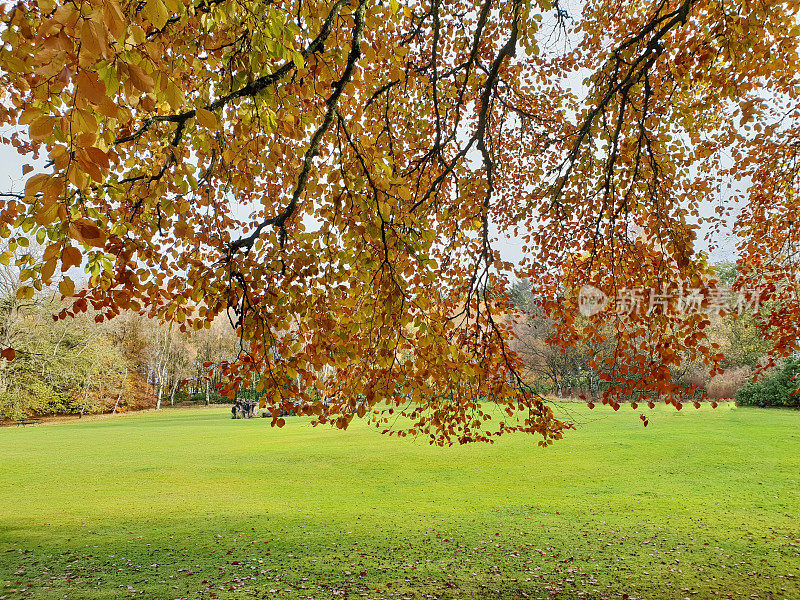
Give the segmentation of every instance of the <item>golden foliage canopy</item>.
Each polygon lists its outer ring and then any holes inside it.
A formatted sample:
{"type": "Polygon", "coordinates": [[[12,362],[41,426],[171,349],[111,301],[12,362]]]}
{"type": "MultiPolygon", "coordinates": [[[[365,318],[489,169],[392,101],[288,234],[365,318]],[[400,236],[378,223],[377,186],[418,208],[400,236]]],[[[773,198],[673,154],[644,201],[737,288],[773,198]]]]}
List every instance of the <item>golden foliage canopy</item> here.
{"type": "Polygon", "coordinates": [[[231,389],[254,374],[269,403],[299,403],[299,411],[343,427],[365,413],[386,425],[402,414],[398,431],[429,434],[438,443],[492,439],[505,431],[539,432],[547,443],[564,429],[544,403],[521,384],[518,358],[509,349],[506,288],[513,277],[532,280],[537,301],[560,322],[557,344],[604,341],[598,318],[615,331],[616,350],[606,371],[608,403],[633,395],[679,403],[686,391],[672,383],[671,367],[685,357],[702,358],[715,370],[720,357],[703,333],[707,315],[667,310],[577,320],[576,290],[589,282],[615,297],[621,288],[713,290],[702,234],[719,224],[741,236],[738,287],[763,287],[770,312],[762,322],[783,354],[797,345],[798,120],[798,2],[765,0],[587,0],[571,15],[558,0],[492,0],[37,0],[5,5],[0,53],[1,123],[10,127],[3,140],[45,166],[30,168],[24,192],[6,194],[0,202],[1,233],[15,247],[35,240],[46,247],[41,260],[24,262],[25,295],[57,281],[64,296],[74,296],[73,312],[92,306],[107,318],[131,308],[196,329],[229,310],[243,339],[240,360],[230,366],[231,389]],[[520,236],[526,259],[513,265],[498,252],[498,232],[520,236]],[[74,286],[70,269],[83,264],[90,276],[88,286],[74,286]]]}

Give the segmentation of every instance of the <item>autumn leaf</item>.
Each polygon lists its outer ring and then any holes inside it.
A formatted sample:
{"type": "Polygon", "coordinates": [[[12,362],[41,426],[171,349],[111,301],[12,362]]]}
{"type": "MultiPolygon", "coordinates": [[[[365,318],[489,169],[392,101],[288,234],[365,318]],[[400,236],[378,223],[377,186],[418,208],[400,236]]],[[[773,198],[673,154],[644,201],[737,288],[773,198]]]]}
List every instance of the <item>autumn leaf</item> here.
{"type": "Polygon", "coordinates": [[[81,37],[81,44],[82,50],[89,53],[89,55],[96,57],[108,57],[108,47],[105,40],[105,31],[102,26],[90,20],[84,20],[80,33],[81,37]]]}
{"type": "Polygon", "coordinates": [[[86,70],[81,70],[77,76],[76,81],[76,89],[79,94],[94,105],[101,105],[106,99],[106,87],[96,74],[86,70]]]}
{"type": "Polygon", "coordinates": [[[80,219],[70,223],[70,233],[72,237],[78,241],[85,243],[91,246],[100,247],[104,247],[106,240],[106,236],[100,228],[90,221],[84,219],[80,219]]]}
{"type": "Polygon", "coordinates": [[[105,169],[109,169],[110,165],[108,154],[102,150],[93,146],[91,146],[85,149],[86,154],[99,166],[105,169]]]}
{"type": "Polygon", "coordinates": [[[211,130],[215,130],[218,129],[219,125],[216,115],[212,112],[208,110],[201,108],[196,108],[196,117],[199,123],[204,127],[211,130]]]}
{"type": "Polygon", "coordinates": [[[104,4],[103,20],[108,30],[114,39],[119,39],[125,34],[125,26],[126,20],[118,3],[114,0],[107,0],[104,4]]]}
{"type": "Polygon", "coordinates": [[[128,64],[127,67],[128,74],[132,83],[135,87],[143,92],[148,93],[153,91],[155,86],[153,78],[144,71],[140,66],[132,64],[128,64]]]}
{"type": "Polygon", "coordinates": [[[162,29],[169,18],[169,14],[163,0],[147,0],[144,7],[144,14],[153,25],[158,29],[162,29]]]}
{"type": "Polygon", "coordinates": [[[36,213],[35,218],[36,224],[43,226],[48,225],[57,219],[58,213],[58,206],[54,200],[50,199],[43,202],[41,208],[36,213]]]}
{"type": "Polygon", "coordinates": [[[40,141],[45,140],[53,134],[55,125],[55,118],[48,115],[40,117],[31,123],[29,130],[29,135],[33,140],[40,141]]]}
{"type": "Polygon", "coordinates": [[[55,272],[56,264],[57,261],[54,259],[50,259],[43,263],[41,270],[41,277],[45,283],[50,282],[55,272]]]}
{"type": "Polygon", "coordinates": [[[188,226],[184,220],[179,220],[174,227],[175,237],[182,238],[186,236],[188,230],[188,226]]]}
{"type": "Polygon", "coordinates": [[[61,254],[62,267],[62,271],[65,271],[72,267],[80,266],[82,259],[81,252],[77,248],[69,246],[64,249],[61,254]]]}
{"type": "Polygon", "coordinates": [[[42,188],[45,183],[50,179],[50,175],[41,173],[32,176],[26,181],[25,190],[25,196],[32,199],[42,188]]]}
{"type": "Polygon", "coordinates": [[[75,290],[75,286],[73,281],[68,277],[64,277],[60,283],[58,287],[61,294],[65,297],[70,297],[74,296],[75,290]]]}

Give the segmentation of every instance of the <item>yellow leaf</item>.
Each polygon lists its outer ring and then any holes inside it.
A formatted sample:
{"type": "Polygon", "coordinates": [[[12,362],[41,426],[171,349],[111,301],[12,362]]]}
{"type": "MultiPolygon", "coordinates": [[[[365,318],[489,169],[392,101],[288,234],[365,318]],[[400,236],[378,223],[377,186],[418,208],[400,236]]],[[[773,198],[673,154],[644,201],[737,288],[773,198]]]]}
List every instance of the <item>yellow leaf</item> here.
{"type": "Polygon", "coordinates": [[[59,284],[59,290],[63,297],[70,297],[74,295],[75,291],[75,287],[73,281],[69,277],[65,277],[59,284]]]}
{"type": "Polygon", "coordinates": [[[185,97],[183,91],[174,84],[173,82],[169,81],[165,91],[165,98],[173,111],[178,111],[185,101],[185,97]]]}
{"type": "Polygon", "coordinates": [[[40,173],[32,176],[27,181],[25,187],[25,197],[32,199],[42,188],[46,182],[50,179],[49,175],[40,173]]]}
{"type": "Polygon", "coordinates": [[[41,109],[34,107],[28,107],[21,113],[18,119],[18,123],[21,125],[28,125],[34,121],[41,116],[42,116],[43,112],[41,109]]]}
{"type": "Polygon", "coordinates": [[[49,137],[54,132],[55,122],[55,118],[49,115],[45,115],[36,119],[29,127],[29,135],[32,140],[42,141],[49,137]]]}
{"type": "Polygon", "coordinates": [[[185,8],[181,0],[164,0],[166,7],[170,12],[175,13],[181,13],[185,12],[185,8]]]}
{"type": "Polygon", "coordinates": [[[52,199],[48,201],[45,201],[41,207],[35,212],[34,217],[38,225],[43,226],[49,225],[51,223],[56,220],[57,214],[57,203],[52,199]]]}
{"type": "Polygon", "coordinates": [[[158,29],[162,29],[169,18],[169,14],[162,0],[147,0],[143,11],[148,20],[158,29]]]}
{"type": "Polygon", "coordinates": [[[196,108],[196,117],[199,123],[206,128],[212,130],[218,129],[219,125],[216,115],[212,112],[208,110],[201,108],[196,108]]]}

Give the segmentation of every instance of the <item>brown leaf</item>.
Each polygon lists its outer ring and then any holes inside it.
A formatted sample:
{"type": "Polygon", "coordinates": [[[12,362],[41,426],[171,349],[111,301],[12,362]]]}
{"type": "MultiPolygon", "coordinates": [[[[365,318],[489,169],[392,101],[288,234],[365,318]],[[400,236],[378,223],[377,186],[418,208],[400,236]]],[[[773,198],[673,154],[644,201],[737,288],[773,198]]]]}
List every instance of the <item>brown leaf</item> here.
{"type": "Polygon", "coordinates": [[[118,39],[122,37],[125,33],[125,27],[126,19],[118,3],[114,0],[106,0],[104,10],[103,19],[105,24],[113,38],[118,39]]]}
{"type": "Polygon", "coordinates": [[[128,64],[127,67],[128,72],[131,82],[136,88],[145,93],[149,93],[153,91],[155,86],[153,78],[149,75],[140,67],[138,65],[128,64]]]}
{"type": "Polygon", "coordinates": [[[106,97],[106,88],[104,83],[99,80],[97,74],[86,70],[81,70],[76,79],[77,88],[77,92],[85,98],[91,103],[95,105],[100,105],[106,97]]]}
{"type": "Polygon", "coordinates": [[[64,272],[70,268],[80,266],[82,259],[82,253],[76,248],[71,246],[64,249],[61,255],[62,267],[62,272],[64,272]]]}
{"type": "Polygon", "coordinates": [[[104,247],[106,240],[106,236],[100,228],[92,222],[85,219],[80,219],[70,224],[70,233],[74,239],[95,247],[104,247]]]}

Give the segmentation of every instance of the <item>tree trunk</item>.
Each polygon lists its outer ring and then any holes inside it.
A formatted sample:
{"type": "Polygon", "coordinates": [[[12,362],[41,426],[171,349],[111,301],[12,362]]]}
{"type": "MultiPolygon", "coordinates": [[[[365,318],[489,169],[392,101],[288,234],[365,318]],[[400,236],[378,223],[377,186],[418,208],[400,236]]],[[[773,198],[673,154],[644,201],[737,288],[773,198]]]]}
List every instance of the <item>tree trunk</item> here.
{"type": "Polygon", "coordinates": [[[209,379],[206,379],[205,391],[206,405],[210,405],[209,379]]]}
{"type": "Polygon", "coordinates": [[[179,381],[176,375],[174,383],[172,387],[170,401],[171,406],[174,406],[174,402],[175,396],[179,382],[179,381]]]}
{"type": "Polygon", "coordinates": [[[120,390],[113,409],[112,414],[116,414],[117,412],[118,405],[124,392],[125,384],[127,377],[128,371],[128,367],[126,367],[125,370],[121,385],[120,386],[120,390]]]}

